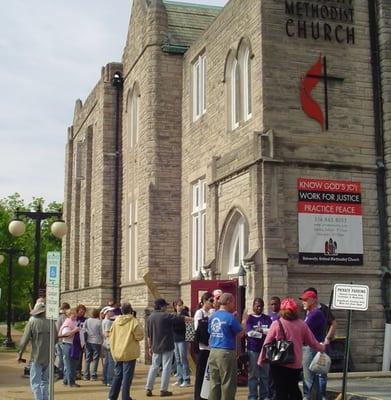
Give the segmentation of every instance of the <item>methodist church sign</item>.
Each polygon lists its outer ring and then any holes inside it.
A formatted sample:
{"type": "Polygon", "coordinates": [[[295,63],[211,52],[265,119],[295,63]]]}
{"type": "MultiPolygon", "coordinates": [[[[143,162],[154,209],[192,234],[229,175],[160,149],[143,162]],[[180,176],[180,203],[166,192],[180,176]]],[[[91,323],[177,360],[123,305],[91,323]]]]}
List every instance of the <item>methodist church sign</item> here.
{"type": "Polygon", "coordinates": [[[297,1],[285,0],[285,13],[286,17],[285,24],[285,29],[287,36],[310,40],[332,42],[351,45],[355,44],[354,15],[354,0],[319,0],[297,1]]]}
{"type": "Polygon", "coordinates": [[[361,197],[361,186],[359,182],[347,181],[299,178],[297,182],[298,188],[298,227],[299,249],[299,263],[310,264],[359,265],[363,264],[362,214],[361,197]]]}

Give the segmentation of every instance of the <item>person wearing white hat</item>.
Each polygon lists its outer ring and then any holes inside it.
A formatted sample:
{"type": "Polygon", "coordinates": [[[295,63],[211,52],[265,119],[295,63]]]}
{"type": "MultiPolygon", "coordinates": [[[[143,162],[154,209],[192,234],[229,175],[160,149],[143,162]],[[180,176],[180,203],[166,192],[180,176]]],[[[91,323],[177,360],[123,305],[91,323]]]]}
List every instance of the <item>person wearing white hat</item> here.
{"type": "Polygon", "coordinates": [[[112,318],[114,315],[114,308],[109,306],[105,306],[101,311],[104,317],[102,321],[103,344],[102,347],[104,356],[103,375],[103,384],[108,386],[112,385],[113,376],[114,372],[114,361],[111,354],[110,348],[109,335],[113,322],[112,318]]]}
{"type": "Polygon", "coordinates": [[[33,309],[30,313],[31,317],[26,325],[24,333],[20,343],[17,359],[18,363],[22,361],[22,356],[28,343],[31,341],[32,347],[31,355],[30,380],[31,389],[35,400],[48,400],[49,396],[49,356],[50,350],[48,344],[50,341],[50,325],[49,321],[45,316],[46,308],[44,303],[36,303],[33,309]]]}

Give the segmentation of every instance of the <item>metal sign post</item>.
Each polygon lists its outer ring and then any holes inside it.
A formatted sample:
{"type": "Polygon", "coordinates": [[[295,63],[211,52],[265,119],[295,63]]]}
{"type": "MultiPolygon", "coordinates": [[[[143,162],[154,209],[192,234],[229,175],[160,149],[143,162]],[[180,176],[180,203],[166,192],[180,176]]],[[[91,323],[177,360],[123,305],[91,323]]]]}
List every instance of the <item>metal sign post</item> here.
{"type": "Polygon", "coordinates": [[[48,252],[47,257],[47,275],[46,280],[47,284],[46,297],[46,316],[50,321],[50,341],[49,364],[49,400],[54,400],[54,372],[55,350],[55,337],[56,333],[55,326],[55,320],[58,319],[60,284],[60,252],[48,252]]]}
{"type": "Polygon", "coordinates": [[[342,387],[342,400],[346,399],[347,374],[349,365],[349,355],[350,341],[352,317],[352,310],[361,311],[365,311],[368,309],[369,291],[369,287],[365,285],[343,284],[335,284],[333,291],[333,309],[341,309],[348,310],[347,330],[346,335],[344,358],[343,378],[342,387]]]}

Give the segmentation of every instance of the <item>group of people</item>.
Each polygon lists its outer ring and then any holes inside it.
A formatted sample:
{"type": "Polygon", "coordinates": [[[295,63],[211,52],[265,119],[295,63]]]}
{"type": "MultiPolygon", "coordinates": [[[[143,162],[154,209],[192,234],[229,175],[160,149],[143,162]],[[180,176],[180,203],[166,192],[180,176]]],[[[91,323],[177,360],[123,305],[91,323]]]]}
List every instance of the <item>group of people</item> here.
{"type": "Polygon", "coordinates": [[[281,299],[277,297],[270,298],[270,313],[264,314],[264,302],[262,298],[254,298],[252,313],[243,312],[241,324],[236,317],[235,300],[231,294],[216,290],[212,293],[204,293],[201,299],[200,309],[194,314],[195,329],[205,331],[205,323],[207,320],[207,333],[201,334],[199,344],[194,395],[194,400],[202,400],[206,397],[210,400],[234,400],[236,395],[237,369],[236,347],[237,339],[245,335],[248,360],[248,400],[293,400],[310,399],[312,390],[317,386],[319,400],[326,400],[326,391],[327,375],[312,373],[309,367],[317,352],[325,352],[336,331],[336,320],[327,306],[318,302],[317,290],[311,286],[300,295],[304,313],[301,318],[297,302],[292,298],[281,299]],[[266,345],[271,343],[276,339],[280,340],[285,337],[293,343],[294,355],[294,362],[283,365],[270,365],[266,359],[266,345]],[[205,372],[208,367],[210,381],[207,396],[202,397],[205,380],[205,372]],[[303,395],[299,387],[299,382],[303,378],[303,395]]]}
{"type": "MultiPolygon", "coordinates": [[[[237,385],[237,339],[245,335],[249,366],[248,373],[248,400],[301,400],[303,396],[298,385],[302,374],[304,399],[309,400],[313,386],[317,383],[320,400],[325,400],[327,376],[311,373],[309,366],[317,351],[326,352],[326,346],[335,335],[336,321],[328,307],[318,302],[316,288],[307,288],[300,297],[304,311],[303,320],[299,315],[299,306],[292,297],[281,300],[277,296],[270,299],[270,313],[264,314],[264,302],[262,298],[254,298],[252,313],[244,312],[239,322],[234,295],[217,290],[203,294],[198,309],[192,318],[182,300],[174,302],[174,312],[168,309],[169,305],[164,298],[155,299],[153,311],[147,320],[145,328],[148,351],[152,361],[146,381],[146,397],[152,397],[157,374],[161,372],[160,397],[166,397],[174,394],[169,390],[170,376],[174,371],[177,379],[173,384],[180,387],[190,386],[190,371],[188,361],[189,344],[186,337],[188,325],[194,326],[197,348],[197,357],[194,388],[194,400],[235,400],[237,385]],[[293,343],[294,361],[285,365],[270,365],[265,358],[265,345],[283,337],[282,329],[287,340],[293,343]]],[[[76,382],[78,373],[82,371],[82,360],[85,353],[83,380],[96,380],[99,361],[103,353],[103,384],[110,386],[108,400],[116,400],[121,392],[123,400],[131,400],[130,391],[137,359],[140,355],[140,343],[144,338],[144,327],[139,323],[130,303],[123,303],[121,309],[113,301],[101,309],[92,309],[90,318],[86,318],[86,307],[81,304],[72,309],[68,303],[62,303],[57,324],[57,341],[56,348],[59,378],[70,387],[80,387],[76,382]]],[[[49,338],[49,322],[45,317],[46,306],[43,299],[39,299],[33,309],[20,344],[18,355],[20,361],[28,341],[32,342],[30,380],[34,399],[43,400],[48,398],[49,338]]]]}
{"type": "MultiPolygon", "coordinates": [[[[86,380],[96,380],[99,361],[103,354],[103,384],[110,387],[108,396],[109,400],[117,400],[122,387],[122,400],[131,400],[129,393],[136,362],[140,355],[140,347],[139,342],[144,339],[144,327],[140,325],[130,304],[125,302],[120,309],[113,301],[109,301],[109,305],[99,309],[92,309],[90,318],[86,318],[86,307],[81,304],[72,309],[68,303],[61,304],[59,317],[56,323],[55,335],[58,377],[63,380],[63,384],[73,388],[81,387],[75,382],[79,378],[86,380]],[[81,376],[83,357],[84,359],[84,370],[81,376]]],[[[30,367],[30,382],[33,394],[35,400],[48,400],[48,391],[50,326],[49,320],[45,318],[46,308],[44,299],[40,298],[30,312],[31,316],[26,326],[25,331],[20,343],[17,359],[20,362],[27,345],[31,341],[32,347],[30,367]]]]}

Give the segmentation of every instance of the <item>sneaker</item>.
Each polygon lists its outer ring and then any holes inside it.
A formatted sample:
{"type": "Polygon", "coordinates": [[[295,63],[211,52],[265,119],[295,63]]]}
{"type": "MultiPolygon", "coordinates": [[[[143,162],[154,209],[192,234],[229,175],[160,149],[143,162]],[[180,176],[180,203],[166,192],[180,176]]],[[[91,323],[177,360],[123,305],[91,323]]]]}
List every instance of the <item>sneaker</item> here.
{"type": "Polygon", "coordinates": [[[190,382],[184,382],[179,385],[181,387],[187,387],[191,386],[190,382]]]}
{"type": "Polygon", "coordinates": [[[181,382],[177,381],[171,384],[174,386],[180,386],[183,384],[181,382]]]}
{"type": "Polygon", "coordinates": [[[88,377],[83,377],[82,380],[84,381],[88,381],[91,379],[88,377]]]}
{"type": "Polygon", "coordinates": [[[172,396],[173,394],[172,392],[168,391],[160,391],[160,397],[165,397],[172,396]]]}
{"type": "Polygon", "coordinates": [[[74,384],[69,385],[69,387],[73,387],[80,388],[80,385],[76,383],[72,383],[74,384]]]}
{"type": "Polygon", "coordinates": [[[153,390],[147,389],[146,390],[146,396],[148,397],[152,397],[153,396],[152,391],[153,390]]]}

